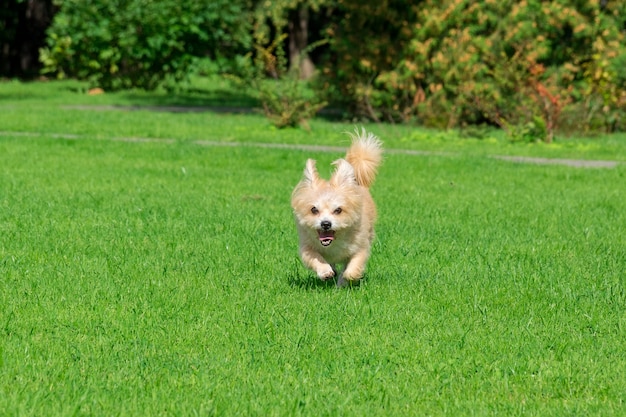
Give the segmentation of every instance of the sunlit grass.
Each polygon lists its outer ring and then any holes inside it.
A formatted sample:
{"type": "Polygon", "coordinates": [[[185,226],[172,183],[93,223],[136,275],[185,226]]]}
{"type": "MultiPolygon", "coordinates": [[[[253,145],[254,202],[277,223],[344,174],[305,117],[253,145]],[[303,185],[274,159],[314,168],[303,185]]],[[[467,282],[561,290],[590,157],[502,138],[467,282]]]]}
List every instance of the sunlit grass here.
{"type": "Polygon", "coordinates": [[[623,412],[626,368],[624,326],[626,244],[623,232],[626,204],[619,188],[626,172],[623,167],[607,170],[518,165],[477,157],[388,155],[373,191],[380,213],[376,241],[365,282],[349,291],[322,284],[299,264],[288,197],[309,155],[318,159],[321,173],[338,154],[243,147],[206,147],[187,142],[143,143],[2,136],[0,143],[0,330],[0,407],[6,415],[475,415],[619,415],[623,412]]]}
{"type": "MultiPolygon", "coordinates": [[[[320,116],[310,122],[310,131],[299,129],[275,129],[262,114],[253,93],[240,90],[232,86],[227,79],[198,79],[195,83],[177,92],[159,91],[154,92],[130,91],[88,95],[86,85],[75,81],[26,83],[15,82],[0,82],[0,131],[79,135],[91,138],[147,138],[189,140],[209,140],[227,142],[251,142],[334,145],[347,145],[347,137],[343,132],[353,129],[355,121],[338,121],[335,115],[331,118],[320,116]]],[[[438,131],[407,125],[365,124],[384,138],[388,149],[406,149],[433,152],[448,152],[477,155],[515,155],[558,158],[575,158],[626,161],[626,135],[620,134],[583,138],[558,136],[554,144],[511,144],[501,131],[485,129],[476,135],[463,131],[438,131]]]]}
{"type": "Polygon", "coordinates": [[[199,105],[211,92],[167,97],[165,93],[121,93],[87,96],[78,82],[33,84],[0,83],[0,410],[6,416],[117,415],[304,415],[308,416],[419,415],[623,415],[626,379],[626,237],[625,164],[607,170],[519,164],[486,157],[501,154],[625,160],[623,136],[570,140],[551,145],[511,145],[499,136],[467,140],[454,133],[385,125],[370,126],[390,148],[421,150],[426,154],[388,153],[372,191],[380,212],[376,238],[365,279],[359,287],[342,290],[321,283],[300,264],[289,199],[307,157],[315,157],[323,177],[340,153],[257,146],[215,146],[207,142],[270,143],[345,146],[353,125],[320,119],[311,122],[311,131],[273,129],[261,115],[81,109],[70,106],[199,105]]]}

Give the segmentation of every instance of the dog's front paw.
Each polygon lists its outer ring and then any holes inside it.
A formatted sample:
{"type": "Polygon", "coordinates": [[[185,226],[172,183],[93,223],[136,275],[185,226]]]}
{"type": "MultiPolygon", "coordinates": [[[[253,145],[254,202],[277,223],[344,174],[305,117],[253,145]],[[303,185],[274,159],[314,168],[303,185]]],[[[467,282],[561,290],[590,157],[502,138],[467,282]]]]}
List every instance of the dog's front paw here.
{"type": "Polygon", "coordinates": [[[355,269],[346,269],[341,276],[342,279],[346,281],[356,281],[360,280],[363,276],[363,272],[364,272],[362,268],[357,268],[355,269]]]}
{"type": "Polygon", "coordinates": [[[335,275],[335,270],[329,265],[323,265],[317,270],[317,274],[320,279],[324,281],[325,281],[334,277],[335,275]]]}

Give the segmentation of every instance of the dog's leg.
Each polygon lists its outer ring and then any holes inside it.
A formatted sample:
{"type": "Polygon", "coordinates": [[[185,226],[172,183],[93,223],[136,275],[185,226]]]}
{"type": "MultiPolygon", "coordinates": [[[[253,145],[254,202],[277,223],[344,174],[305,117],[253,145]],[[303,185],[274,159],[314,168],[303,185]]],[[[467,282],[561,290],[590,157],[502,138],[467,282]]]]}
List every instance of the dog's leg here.
{"type": "Polygon", "coordinates": [[[337,286],[342,287],[349,283],[348,282],[352,281],[356,281],[362,278],[365,270],[365,266],[367,261],[369,257],[369,250],[363,250],[356,253],[348,262],[343,273],[341,274],[337,283],[337,286]]]}
{"type": "Polygon", "coordinates": [[[309,248],[301,248],[301,258],[303,262],[307,267],[316,272],[319,278],[325,281],[335,276],[335,269],[328,263],[325,260],[319,253],[309,248]]]}

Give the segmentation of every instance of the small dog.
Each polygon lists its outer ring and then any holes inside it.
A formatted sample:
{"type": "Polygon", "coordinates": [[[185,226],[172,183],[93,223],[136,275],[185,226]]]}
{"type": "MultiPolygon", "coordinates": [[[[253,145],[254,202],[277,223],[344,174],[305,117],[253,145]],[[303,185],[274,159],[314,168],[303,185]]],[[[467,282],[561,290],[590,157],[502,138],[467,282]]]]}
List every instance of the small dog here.
{"type": "Polygon", "coordinates": [[[382,143],[377,137],[363,128],[360,133],[357,128],[354,134],[350,133],[352,143],[344,159],[338,159],[332,163],[336,168],[329,181],[320,179],[313,159],[307,159],[303,178],[293,191],[291,203],[299,236],[299,252],[304,265],[314,271],[320,279],[327,280],[337,276],[336,264],[344,265],[343,272],[336,278],[338,287],[357,281],[362,278],[374,236],[374,225],[376,218],[376,209],[369,190],[382,160],[382,143]]]}

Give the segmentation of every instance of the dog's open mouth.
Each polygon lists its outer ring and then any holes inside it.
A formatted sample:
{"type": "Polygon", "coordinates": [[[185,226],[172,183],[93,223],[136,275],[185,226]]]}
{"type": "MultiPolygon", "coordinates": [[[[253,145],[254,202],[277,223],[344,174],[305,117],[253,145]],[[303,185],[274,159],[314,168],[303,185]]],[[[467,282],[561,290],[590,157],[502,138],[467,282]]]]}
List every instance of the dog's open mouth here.
{"type": "Polygon", "coordinates": [[[334,233],[336,233],[332,230],[319,230],[318,232],[320,243],[324,246],[328,246],[333,242],[334,238],[334,233]]]}

